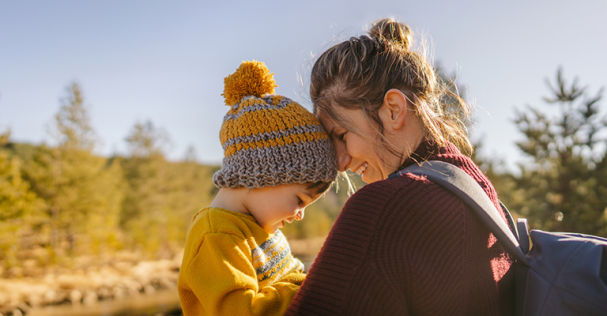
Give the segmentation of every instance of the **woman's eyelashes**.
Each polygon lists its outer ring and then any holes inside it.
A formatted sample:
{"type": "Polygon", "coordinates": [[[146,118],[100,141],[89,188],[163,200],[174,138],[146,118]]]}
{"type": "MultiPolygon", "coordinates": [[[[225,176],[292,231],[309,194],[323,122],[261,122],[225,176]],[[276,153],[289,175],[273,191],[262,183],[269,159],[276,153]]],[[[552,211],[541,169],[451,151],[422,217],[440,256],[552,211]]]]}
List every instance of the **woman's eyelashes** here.
{"type": "Polygon", "coordinates": [[[297,197],[298,203],[299,206],[303,206],[304,204],[303,200],[301,198],[297,197]]]}
{"type": "Polygon", "coordinates": [[[342,142],[344,142],[344,140],[345,134],[348,132],[345,132],[338,135],[338,140],[342,142]]]}

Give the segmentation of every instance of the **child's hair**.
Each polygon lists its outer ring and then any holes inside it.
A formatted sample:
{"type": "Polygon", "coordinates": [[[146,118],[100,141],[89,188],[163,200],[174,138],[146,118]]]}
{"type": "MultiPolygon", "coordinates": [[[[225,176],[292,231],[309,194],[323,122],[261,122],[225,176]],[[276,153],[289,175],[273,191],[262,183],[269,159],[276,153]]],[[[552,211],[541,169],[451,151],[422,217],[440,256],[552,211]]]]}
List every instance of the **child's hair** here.
{"type": "Polygon", "coordinates": [[[330,188],[334,182],[318,181],[317,182],[311,183],[306,183],[306,189],[310,189],[315,191],[312,191],[316,194],[323,194],[330,189],[330,188]]]}
{"type": "Polygon", "coordinates": [[[447,89],[445,84],[438,79],[435,70],[428,59],[424,54],[410,50],[413,40],[412,30],[405,24],[397,22],[390,18],[375,21],[366,36],[353,37],[330,48],[321,55],[314,64],[311,75],[310,94],[315,114],[327,115],[348,130],[357,133],[356,128],[337,114],[333,107],[338,106],[350,109],[360,109],[377,130],[380,143],[388,150],[397,155],[401,151],[389,143],[383,134],[384,128],[378,113],[387,91],[394,88],[400,90],[407,98],[415,114],[423,124],[426,134],[426,139],[432,140],[442,146],[448,141],[452,142],[466,153],[472,154],[473,148],[468,138],[465,123],[470,113],[468,105],[456,94],[447,89]],[[448,97],[450,104],[443,104],[448,97]]]}
{"type": "Polygon", "coordinates": [[[231,75],[224,79],[224,91],[225,103],[230,107],[224,118],[220,133],[220,140],[225,153],[221,169],[214,174],[213,181],[218,188],[258,188],[296,183],[334,182],[337,174],[337,168],[334,149],[327,134],[316,117],[306,109],[289,98],[274,94],[275,82],[272,74],[262,62],[246,61],[231,75]]]}

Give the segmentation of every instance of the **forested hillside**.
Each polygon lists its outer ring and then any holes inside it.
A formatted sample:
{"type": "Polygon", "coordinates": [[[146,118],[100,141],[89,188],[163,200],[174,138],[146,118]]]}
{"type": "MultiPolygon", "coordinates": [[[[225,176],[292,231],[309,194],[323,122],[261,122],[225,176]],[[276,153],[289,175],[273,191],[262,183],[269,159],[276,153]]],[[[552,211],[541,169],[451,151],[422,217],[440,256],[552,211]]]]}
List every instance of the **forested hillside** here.
{"type": "MultiPolygon", "coordinates": [[[[80,86],[75,83],[68,87],[60,108],[55,117],[51,132],[55,145],[42,144],[38,145],[11,142],[10,131],[5,131],[0,138],[0,274],[7,277],[18,277],[36,270],[22,268],[55,265],[69,266],[74,259],[80,256],[107,256],[125,250],[139,253],[143,259],[172,258],[183,246],[191,217],[196,211],[210,203],[216,191],[211,176],[220,167],[199,164],[192,149],[182,161],[167,161],[166,156],[167,132],[154,126],[153,122],[140,122],[135,124],[125,139],[129,154],[103,158],[93,152],[98,140],[90,122],[80,86]]],[[[347,186],[344,182],[338,195],[334,188],[317,203],[307,209],[305,221],[294,223],[285,227],[284,232],[292,238],[306,238],[326,235],[345,201],[347,186]]]]}
{"type": "MultiPolygon", "coordinates": [[[[9,129],[0,134],[0,276],[17,277],[35,271],[27,267],[68,266],[79,256],[109,256],[121,251],[133,252],[146,259],[172,258],[182,248],[192,214],[210,203],[216,191],[211,179],[218,167],[197,163],[193,148],[182,161],[167,161],[168,133],[151,122],[136,122],[125,138],[128,150],[127,154],[105,157],[95,154],[94,150],[99,141],[92,127],[80,86],[74,82],[67,88],[49,133],[53,144],[29,144],[12,142],[9,129]]],[[[537,107],[528,106],[516,111],[514,123],[522,134],[518,145],[526,159],[518,164],[518,170],[508,170],[501,158],[484,156],[481,143],[472,157],[492,181],[502,200],[515,215],[529,218],[531,227],[550,230],[571,231],[607,236],[607,161],[605,154],[606,119],[600,115],[602,89],[592,94],[575,80],[569,85],[559,69],[555,82],[546,81],[553,94],[544,99],[549,106],[558,106],[552,118],[537,107]]],[[[338,184],[316,203],[307,208],[305,219],[286,226],[283,231],[292,241],[326,236],[347,198],[348,185],[342,177],[338,184]]],[[[357,176],[350,176],[358,187],[364,185],[357,176]]],[[[459,88],[451,81],[452,92],[459,88]]]]}

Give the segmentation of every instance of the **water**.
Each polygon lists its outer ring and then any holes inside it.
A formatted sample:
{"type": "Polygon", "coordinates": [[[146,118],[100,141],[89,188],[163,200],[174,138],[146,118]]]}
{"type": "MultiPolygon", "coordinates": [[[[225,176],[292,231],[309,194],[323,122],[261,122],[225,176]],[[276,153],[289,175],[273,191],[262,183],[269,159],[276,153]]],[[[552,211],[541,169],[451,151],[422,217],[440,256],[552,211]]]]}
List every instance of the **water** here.
{"type": "MultiPolygon", "coordinates": [[[[32,310],[25,316],[182,316],[177,289],[171,290],[162,290],[150,295],[140,295],[119,300],[106,300],[90,305],[69,305],[47,306],[32,310]]],[[[296,256],[304,263],[305,269],[307,272],[317,255],[300,255],[296,256]]]]}
{"type": "Polygon", "coordinates": [[[182,316],[178,295],[176,290],[163,290],[150,295],[141,295],[118,300],[111,300],[101,301],[95,304],[89,305],[67,305],[49,306],[31,310],[25,316],[128,316],[182,316]]]}

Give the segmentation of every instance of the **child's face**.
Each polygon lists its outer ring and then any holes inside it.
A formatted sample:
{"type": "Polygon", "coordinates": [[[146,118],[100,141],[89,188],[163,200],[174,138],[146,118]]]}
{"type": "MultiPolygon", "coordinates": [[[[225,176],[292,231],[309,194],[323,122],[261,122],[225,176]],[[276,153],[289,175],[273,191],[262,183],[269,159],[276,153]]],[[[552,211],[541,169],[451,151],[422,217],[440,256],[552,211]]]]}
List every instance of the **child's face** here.
{"type": "Polygon", "coordinates": [[[290,184],[272,187],[256,188],[251,189],[248,193],[244,205],[247,210],[256,220],[261,227],[267,232],[271,234],[278,229],[283,227],[286,222],[290,223],[294,220],[303,220],[305,207],[316,201],[322,195],[313,189],[308,189],[306,184],[290,184]]]}

